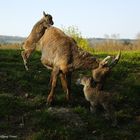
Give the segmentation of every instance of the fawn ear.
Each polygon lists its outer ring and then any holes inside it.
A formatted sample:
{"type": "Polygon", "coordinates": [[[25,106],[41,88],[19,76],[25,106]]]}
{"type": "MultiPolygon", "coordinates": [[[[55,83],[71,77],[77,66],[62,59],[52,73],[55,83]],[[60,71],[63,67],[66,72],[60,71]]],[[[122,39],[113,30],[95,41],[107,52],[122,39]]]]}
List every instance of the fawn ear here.
{"type": "Polygon", "coordinates": [[[48,15],[43,11],[43,15],[46,16],[48,15]]]}

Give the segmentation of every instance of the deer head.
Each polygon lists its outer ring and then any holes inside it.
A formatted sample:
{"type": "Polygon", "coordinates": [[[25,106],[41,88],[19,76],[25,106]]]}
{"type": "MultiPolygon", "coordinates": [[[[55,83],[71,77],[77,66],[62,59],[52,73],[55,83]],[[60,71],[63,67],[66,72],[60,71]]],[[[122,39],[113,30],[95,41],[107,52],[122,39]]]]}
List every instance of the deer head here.
{"type": "Polygon", "coordinates": [[[43,10],[43,18],[46,22],[46,26],[48,24],[53,25],[54,23],[51,15],[50,14],[46,14],[43,10]]]}
{"type": "Polygon", "coordinates": [[[93,80],[93,78],[89,76],[83,76],[78,79],[77,80],[76,84],[79,85],[88,86],[92,86],[93,80]]]}
{"type": "Polygon", "coordinates": [[[112,56],[107,56],[106,58],[99,62],[99,66],[95,69],[92,70],[92,75],[95,82],[99,84],[99,89],[102,89],[103,85],[104,82],[107,76],[111,70],[118,62],[120,58],[121,54],[121,52],[119,52],[115,58],[110,57],[112,56]]]}

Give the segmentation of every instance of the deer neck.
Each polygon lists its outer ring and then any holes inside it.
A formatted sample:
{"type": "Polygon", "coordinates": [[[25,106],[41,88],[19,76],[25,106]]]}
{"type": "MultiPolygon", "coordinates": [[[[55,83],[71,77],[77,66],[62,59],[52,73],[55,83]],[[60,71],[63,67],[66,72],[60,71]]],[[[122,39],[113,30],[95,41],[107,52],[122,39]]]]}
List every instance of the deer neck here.
{"type": "Polygon", "coordinates": [[[75,61],[74,65],[76,69],[94,69],[98,67],[99,65],[99,64],[98,60],[89,53],[84,51],[81,49],[79,51],[75,56],[74,63],[75,61]]]}

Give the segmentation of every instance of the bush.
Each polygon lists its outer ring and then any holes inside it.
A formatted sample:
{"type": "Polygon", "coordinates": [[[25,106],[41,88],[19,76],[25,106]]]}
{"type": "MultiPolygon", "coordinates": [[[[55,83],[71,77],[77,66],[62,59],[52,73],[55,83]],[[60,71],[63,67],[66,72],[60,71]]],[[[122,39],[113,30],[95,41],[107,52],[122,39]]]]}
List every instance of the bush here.
{"type": "Polygon", "coordinates": [[[68,28],[63,27],[62,30],[68,35],[75,39],[75,40],[80,48],[84,49],[84,50],[89,52],[92,53],[94,52],[94,49],[90,47],[89,48],[89,44],[88,40],[82,37],[81,33],[77,27],[73,26],[69,26],[68,28]]]}

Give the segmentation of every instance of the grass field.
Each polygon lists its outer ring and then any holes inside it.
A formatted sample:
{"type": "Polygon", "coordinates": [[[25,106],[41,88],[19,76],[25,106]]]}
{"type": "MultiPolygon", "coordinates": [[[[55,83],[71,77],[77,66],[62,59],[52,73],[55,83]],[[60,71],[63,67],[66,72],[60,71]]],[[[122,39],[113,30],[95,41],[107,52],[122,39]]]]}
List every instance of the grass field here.
{"type": "MultiPolygon", "coordinates": [[[[27,73],[24,68],[20,54],[20,50],[0,50],[0,136],[4,135],[8,136],[9,135],[17,136],[17,139],[22,140],[80,140],[78,139],[85,140],[140,140],[140,52],[122,52],[122,56],[119,62],[113,70],[106,83],[105,84],[105,90],[113,92],[118,92],[114,102],[115,108],[115,114],[118,120],[118,127],[112,127],[110,122],[104,118],[102,114],[102,110],[96,115],[91,114],[88,108],[88,104],[85,100],[82,91],[82,87],[75,84],[75,81],[79,74],[84,72],[83,71],[77,72],[73,75],[72,90],[73,101],[70,103],[65,102],[65,96],[59,82],[56,91],[56,100],[53,104],[51,108],[46,108],[46,98],[49,92],[49,81],[50,73],[40,62],[40,52],[35,52],[32,56],[30,60],[29,67],[30,69],[27,73]]],[[[103,53],[97,53],[96,55],[100,58],[104,57],[109,54],[103,53]]],[[[91,74],[89,70],[83,73],[91,74]]]]}

